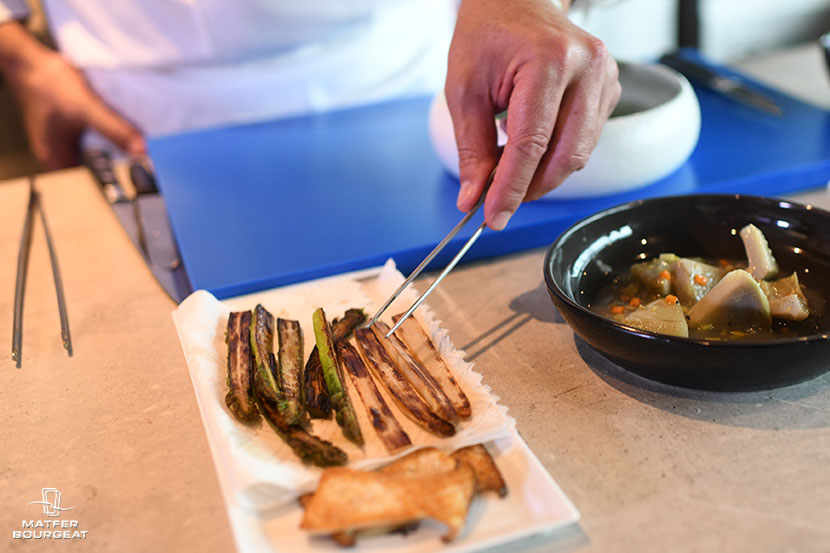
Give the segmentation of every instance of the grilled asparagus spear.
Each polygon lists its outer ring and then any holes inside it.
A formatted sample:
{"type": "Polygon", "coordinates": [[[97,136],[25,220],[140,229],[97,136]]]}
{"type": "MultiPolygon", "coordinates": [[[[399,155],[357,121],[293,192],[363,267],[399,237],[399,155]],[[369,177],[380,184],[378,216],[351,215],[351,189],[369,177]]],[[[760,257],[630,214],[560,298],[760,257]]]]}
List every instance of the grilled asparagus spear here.
{"type": "Polygon", "coordinates": [[[279,375],[280,391],[284,400],[284,414],[287,420],[292,424],[301,422],[304,417],[305,411],[301,402],[301,395],[300,374],[302,366],[303,345],[301,329],[299,321],[277,318],[277,331],[279,342],[278,358],[279,362],[279,375]]]}
{"type": "Polygon", "coordinates": [[[357,445],[363,445],[364,442],[355,411],[342,378],[343,373],[335,346],[331,328],[321,307],[313,313],[313,323],[315,338],[331,405],[335,412],[335,418],[345,437],[357,445]]]}
{"type": "Polygon", "coordinates": [[[277,405],[257,395],[257,400],[264,417],[274,431],[278,434],[303,462],[321,467],[345,465],[348,459],[346,453],[334,445],[313,435],[300,426],[288,424],[277,405]]]}
{"type": "Polygon", "coordinates": [[[273,351],[273,316],[261,305],[256,305],[251,323],[251,348],[254,354],[255,366],[253,382],[253,388],[257,404],[265,419],[274,430],[304,462],[321,466],[341,465],[346,463],[347,457],[344,452],[332,444],[313,436],[298,424],[294,424],[286,417],[288,401],[284,400],[284,395],[280,390],[277,382],[276,361],[273,351]]]}
{"type": "Polygon", "coordinates": [[[228,370],[227,383],[229,389],[225,398],[225,402],[237,420],[246,424],[252,424],[259,420],[259,413],[253,396],[252,379],[252,362],[250,342],[250,331],[251,311],[231,313],[228,320],[226,339],[228,347],[228,370]]]}
{"type": "MultiPolygon", "coordinates": [[[[316,344],[307,361],[303,374],[303,402],[308,412],[312,417],[321,418],[329,418],[331,414],[331,405],[316,344]]],[[[332,333],[335,344],[347,338],[355,328],[365,320],[366,316],[362,309],[353,308],[346,311],[343,317],[332,322],[332,333]]]]}

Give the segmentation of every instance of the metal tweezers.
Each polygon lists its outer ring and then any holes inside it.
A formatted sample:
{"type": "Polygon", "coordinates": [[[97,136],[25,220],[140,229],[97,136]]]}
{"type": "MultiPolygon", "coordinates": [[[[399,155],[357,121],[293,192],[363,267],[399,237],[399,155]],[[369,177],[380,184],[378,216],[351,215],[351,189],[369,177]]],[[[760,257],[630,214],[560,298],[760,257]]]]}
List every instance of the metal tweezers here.
{"type": "Polygon", "coordinates": [[[56,292],[60,318],[62,342],[70,357],[73,353],[62,281],[51,233],[48,226],[44,210],[34,184],[34,178],[29,176],[29,196],[26,215],[23,227],[18,255],[16,283],[15,290],[12,353],[12,358],[16,363],[16,368],[21,368],[22,360],[22,334],[23,310],[29,255],[31,246],[33,219],[35,211],[39,212],[48,248],[56,292]]]}
{"type": "MultiPolygon", "coordinates": [[[[372,326],[403,291],[443,249],[450,241],[469,221],[483,204],[487,193],[494,179],[496,167],[494,167],[488,178],[484,189],[479,199],[475,205],[448,234],[424,259],[412,272],[400,286],[386,301],[369,321],[366,326],[367,328],[372,326]]],[[[389,338],[398,328],[420,305],[424,300],[438,285],[468,251],[483,232],[486,227],[485,221],[477,229],[458,252],[430,285],[401,317],[397,321],[385,336],[389,338]]]]}

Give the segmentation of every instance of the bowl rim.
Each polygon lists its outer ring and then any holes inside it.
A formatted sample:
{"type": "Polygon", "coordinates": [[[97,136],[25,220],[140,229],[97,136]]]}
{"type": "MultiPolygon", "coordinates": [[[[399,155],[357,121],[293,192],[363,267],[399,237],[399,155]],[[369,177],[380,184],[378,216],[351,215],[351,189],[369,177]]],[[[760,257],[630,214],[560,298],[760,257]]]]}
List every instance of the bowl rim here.
{"type": "Polygon", "coordinates": [[[643,70],[657,74],[664,78],[664,82],[677,85],[675,92],[670,98],[663,102],[638,110],[623,114],[616,115],[612,113],[608,118],[608,122],[627,121],[641,118],[645,115],[651,115],[658,110],[665,110],[667,106],[677,102],[686,96],[691,97],[697,102],[697,95],[688,79],[684,75],[667,65],[659,63],[636,63],[616,60],[621,73],[624,69],[634,71],[643,70]]]}
{"type": "Polygon", "coordinates": [[[556,282],[550,269],[552,257],[561,244],[580,228],[612,214],[632,210],[646,203],[668,202],[680,200],[699,199],[703,200],[712,199],[718,200],[730,198],[737,200],[744,199],[774,206],[820,214],[830,219],[830,211],[811,205],[779,198],[741,194],[681,194],[635,200],[607,208],[577,221],[562,232],[548,249],[545,255],[543,269],[545,281],[548,289],[567,305],[598,323],[618,329],[624,333],[652,340],[657,340],[669,343],[677,342],[695,346],[722,348],[740,348],[781,347],[789,345],[826,341],[830,340],[830,332],[794,338],[784,338],[772,340],[755,340],[751,341],[702,339],[673,336],[640,329],[618,322],[593,312],[572,299],[556,282]]]}

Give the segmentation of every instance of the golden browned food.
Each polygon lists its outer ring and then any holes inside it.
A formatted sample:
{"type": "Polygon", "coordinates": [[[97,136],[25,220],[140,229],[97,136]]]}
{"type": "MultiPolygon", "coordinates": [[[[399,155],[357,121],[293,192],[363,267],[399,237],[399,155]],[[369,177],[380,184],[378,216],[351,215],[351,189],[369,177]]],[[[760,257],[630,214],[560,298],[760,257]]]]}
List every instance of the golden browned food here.
{"type": "Polygon", "coordinates": [[[507,496],[507,486],[491,455],[483,444],[476,444],[458,450],[452,453],[451,457],[462,463],[468,464],[473,470],[477,480],[476,493],[482,493],[490,491],[496,492],[501,497],[507,496]]]}
{"type": "Polygon", "coordinates": [[[428,518],[446,524],[447,531],[442,539],[447,542],[455,539],[464,528],[470,504],[475,492],[476,482],[473,470],[467,463],[458,463],[456,467],[448,472],[433,474],[428,477],[391,475],[380,472],[367,472],[346,468],[331,468],[324,471],[317,489],[307,504],[300,527],[313,533],[331,534],[337,532],[351,532],[379,526],[388,527],[428,518]]]}
{"type": "Polygon", "coordinates": [[[450,472],[456,468],[458,461],[446,453],[434,447],[427,447],[410,453],[378,469],[376,471],[392,476],[400,476],[427,477],[434,474],[450,472]]]}

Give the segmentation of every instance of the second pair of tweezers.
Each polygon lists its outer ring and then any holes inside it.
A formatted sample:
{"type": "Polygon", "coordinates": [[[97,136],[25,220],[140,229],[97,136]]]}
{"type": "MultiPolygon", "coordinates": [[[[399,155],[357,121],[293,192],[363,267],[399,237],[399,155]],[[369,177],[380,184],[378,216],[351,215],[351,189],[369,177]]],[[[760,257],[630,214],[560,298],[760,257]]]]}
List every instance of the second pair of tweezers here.
{"type": "MultiPolygon", "coordinates": [[[[479,199],[475,205],[437,246],[432,250],[399,287],[386,301],[369,321],[366,326],[368,327],[374,324],[378,319],[392,303],[403,291],[443,249],[450,241],[469,221],[475,214],[484,202],[486,195],[495,176],[496,167],[494,167],[488,178],[484,189],[479,199]]],[[[448,264],[413,304],[396,322],[386,335],[388,339],[397,329],[420,305],[424,300],[438,285],[468,251],[486,228],[486,222],[481,224],[448,264]]]]}
{"type": "Polygon", "coordinates": [[[16,363],[17,368],[21,368],[22,362],[22,337],[23,309],[29,257],[31,246],[33,220],[36,211],[39,212],[49,253],[56,291],[60,320],[62,342],[70,357],[73,353],[62,280],[52,237],[46,218],[45,212],[41,204],[39,195],[34,186],[34,177],[29,177],[29,196],[18,255],[15,291],[12,351],[12,358],[16,363]]]}

